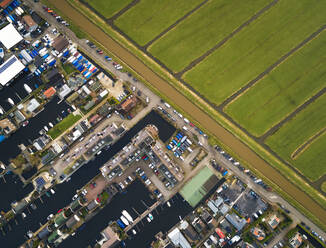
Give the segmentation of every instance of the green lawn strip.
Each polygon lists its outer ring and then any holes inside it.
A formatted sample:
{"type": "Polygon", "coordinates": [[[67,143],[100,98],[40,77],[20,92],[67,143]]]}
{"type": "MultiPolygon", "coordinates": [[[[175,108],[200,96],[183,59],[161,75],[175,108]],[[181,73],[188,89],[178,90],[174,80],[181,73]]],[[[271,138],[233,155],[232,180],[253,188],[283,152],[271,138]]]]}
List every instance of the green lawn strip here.
{"type": "Polygon", "coordinates": [[[211,1],[185,20],[175,28],[169,32],[150,47],[149,52],[156,57],[171,69],[176,72],[181,70],[192,61],[203,54],[209,49],[217,44],[238,27],[270,2],[271,0],[256,1],[252,0],[245,1],[241,0],[227,1],[229,0],[223,0],[219,1],[211,1]]]}
{"type": "Polygon", "coordinates": [[[81,119],[81,115],[74,115],[71,113],[65,118],[48,131],[48,133],[47,133],[53,140],[63,133],[79,120],[81,119]]]}
{"type": "Polygon", "coordinates": [[[196,0],[142,0],[134,7],[130,9],[115,21],[115,25],[117,26],[136,42],[141,45],[144,45],[148,42],[153,39],[167,28],[174,23],[180,18],[197,6],[202,1],[196,0]]]}
{"type": "Polygon", "coordinates": [[[120,10],[125,7],[133,1],[133,0],[88,0],[84,0],[81,2],[86,2],[93,8],[103,16],[106,18],[110,18],[111,17],[120,10]]]}
{"type": "Polygon", "coordinates": [[[63,66],[62,67],[64,71],[65,71],[67,75],[69,75],[77,70],[72,66],[73,65],[69,63],[65,63],[61,65],[63,66]]]}
{"type": "Polygon", "coordinates": [[[229,114],[232,118],[248,131],[256,136],[260,136],[290,113],[325,86],[326,74],[325,66],[326,58],[324,55],[326,52],[326,46],[322,45],[326,43],[326,32],[324,32],[292,56],[250,89],[226,107],[225,112],[229,114]]]}
{"type": "MultiPolygon", "coordinates": [[[[139,58],[150,68],[181,92],[189,99],[193,101],[198,107],[202,109],[221,125],[232,133],[246,144],[267,162],[278,170],[293,183],[298,186],[311,197],[322,206],[326,206],[326,199],[316,190],[297,176],[295,172],[290,168],[277,159],[271,154],[234,125],[204,102],[202,99],[198,99],[191,91],[173,77],[160,66],[142,52],[125,38],[114,30],[88,9],[80,5],[76,5],[75,0],[66,0],[91,21],[111,37],[118,41],[122,45],[129,50],[139,58]]],[[[243,164],[255,171],[258,176],[263,179],[271,185],[271,187],[294,206],[324,230],[326,230],[326,226],[315,216],[308,211],[291,196],[286,193],[275,184],[270,181],[262,174],[259,171],[255,170],[253,166],[243,162],[243,164]]],[[[145,80],[142,80],[146,85],[150,89],[163,99],[170,103],[173,107],[190,119],[193,119],[178,106],[176,106],[170,98],[162,93],[145,80]]],[[[209,135],[212,135],[194,120],[193,122],[195,123],[209,135]]],[[[216,137],[210,136],[211,143],[217,142],[216,137]]],[[[224,144],[219,144],[223,147],[226,148],[224,144]]],[[[234,157],[239,157],[236,153],[234,157]]],[[[132,71],[132,68],[126,66],[132,71]]],[[[141,78],[138,74],[137,78],[141,78]]],[[[122,64],[125,64],[121,61],[122,64]]]]}
{"type": "MultiPolygon", "coordinates": [[[[314,181],[324,174],[326,171],[325,163],[321,163],[323,159],[326,163],[326,158],[325,154],[320,154],[321,151],[317,149],[311,150],[311,147],[295,160],[291,158],[292,153],[299,147],[321,130],[326,127],[326,112],[324,106],[326,106],[326,95],[323,95],[304,109],[271,136],[267,138],[266,143],[268,145],[283,158],[296,167],[301,171],[303,175],[307,176],[310,180],[314,181]]],[[[323,139],[321,139],[312,144],[312,147],[319,148],[323,139]]]]}
{"type": "Polygon", "coordinates": [[[303,0],[301,1],[291,0],[281,1],[275,6],[264,14],[255,22],[235,36],[194,68],[186,73],[183,77],[188,83],[213,103],[219,104],[229,96],[252,80],[274,63],[284,55],[323,25],[326,21],[326,1],[317,1],[303,0]]]}
{"type": "Polygon", "coordinates": [[[326,193],[326,181],[322,183],[321,187],[322,191],[326,193]]]}

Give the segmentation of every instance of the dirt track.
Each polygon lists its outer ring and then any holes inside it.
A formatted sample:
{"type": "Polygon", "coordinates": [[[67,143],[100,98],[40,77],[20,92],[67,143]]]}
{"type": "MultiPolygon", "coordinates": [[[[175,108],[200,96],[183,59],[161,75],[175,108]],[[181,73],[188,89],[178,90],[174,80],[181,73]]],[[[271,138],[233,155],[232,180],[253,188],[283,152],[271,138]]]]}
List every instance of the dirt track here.
{"type": "Polygon", "coordinates": [[[320,219],[326,225],[326,210],[324,209],[298,188],[292,184],[276,170],[262,159],[244,144],[216,122],[208,115],[197,107],[174,88],[145,65],[135,56],[112,39],[80,13],[69,5],[65,0],[50,0],[52,4],[62,11],[66,15],[77,24],[83,28],[83,30],[96,39],[100,43],[117,56],[132,68],[140,75],[172,100],[186,112],[213,134],[226,145],[232,149],[232,150],[262,173],[295,199],[307,209],[320,219]]]}

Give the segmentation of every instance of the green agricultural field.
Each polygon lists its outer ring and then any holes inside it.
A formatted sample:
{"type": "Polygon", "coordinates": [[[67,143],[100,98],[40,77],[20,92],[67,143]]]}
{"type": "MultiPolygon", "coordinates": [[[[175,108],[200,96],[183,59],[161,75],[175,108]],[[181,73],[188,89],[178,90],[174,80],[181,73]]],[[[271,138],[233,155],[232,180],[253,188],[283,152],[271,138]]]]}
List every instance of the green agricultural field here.
{"type": "Polygon", "coordinates": [[[153,44],[150,48],[149,51],[171,69],[176,72],[181,70],[185,67],[192,61],[203,54],[208,50],[221,41],[228,35],[261,9],[268,4],[272,0],[264,0],[260,1],[250,0],[246,1],[240,0],[235,0],[231,1],[227,0],[222,0],[220,1],[211,1],[202,7],[171,31],[153,44]]]}
{"type": "Polygon", "coordinates": [[[111,17],[120,10],[133,1],[131,0],[86,0],[81,0],[85,2],[86,2],[99,13],[106,18],[110,18],[111,17]]]}
{"type": "Polygon", "coordinates": [[[57,138],[59,136],[68,129],[79,120],[81,119],[81,115],[76,115],[70,114],[60,122],[50,129],[47,134],[53,139],[57,138]]]}
{"type": "Polygon", "coordinates": [[[326,31],[297,52],[245,93],[226,107],[226,112],[237,122],[248,131],[256,136],[260,136],[290,113],[325,86],[326,78],[326,67],[325,69],[326,59],[325,55],[326,53],[326,31]]]}
{"type": "Polygon", "coordinates": [[[326,169],[325,165],[326,161],[325,151],[326,143],[326,134],[322,135],[314,140],[307,148],[294,159],[292,159],[292,154],[312,137],[326,127],[326,113],[325,109],[326,103],[326,95],[323,95],[304,109],[304,110],[296,115],[292,120],[287,123],[271,136],[267,138],[266,143],[267,144],[284,159],[296,167],[306,176],[313,181],[326,173],[326,169]]]}
{"type": "Polygon", "coordinates": [[[120,17],[115,21],[115,25],[117,26],[136,42],[141,45],[145,45],[145,44],[153,39],[171,25],[198,5],[204,0],[193,0],[141,0],[138,4],[129,10],[120,17]]]}
{"type": "Polygon", "coordinates": [[[193,87],[213,103],[219,104],[229,96],[238,90],[265,70],[293,48],[326,23],[326,1],[310,0],[288,0],[286,1],[280,1],[272,8],[245,29],[236,35],[223,46],[218,49],[202,62],[184,75],[184,79],[193,87]]]}

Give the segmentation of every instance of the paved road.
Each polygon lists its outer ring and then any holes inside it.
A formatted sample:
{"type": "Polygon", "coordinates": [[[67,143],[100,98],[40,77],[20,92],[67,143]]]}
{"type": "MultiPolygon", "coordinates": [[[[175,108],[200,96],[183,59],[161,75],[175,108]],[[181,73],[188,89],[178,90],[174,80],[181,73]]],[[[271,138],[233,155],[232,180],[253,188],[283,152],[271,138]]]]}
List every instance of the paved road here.
{"type": "MultiPolygon", "coordinates": [[[[176,105],[181,106],[183,110],[192,116],[226,145],[248,162],[272,181],[278,185],[286,192],[290,195],[295,196],[298,202],[299,202],[315,215],[319,217],[322,222],[326,223],[326,210],[321,207],[302,191],[291,183],[250,149],[234,136],[219,125],[205,113],[198,108],[170,85],[147,67],[133,55],[109,37],[69,5],[63,0],[51,1],[67,15],[72,19],[78,20],[78,24],[84,28],[84,30],[94,37],[110,51],[121,59],[155,87],[159,89],[163,94],[171,97],[176,105]]],[[[61,26],[61,31],[66,34],[75,42],[85,50],[97,61],[104,65],[104,68],[112,71],[116,71],[113,66],[105,61],[103,57],[99,57],[94,50],[90,49],[83,41],[78,40],[70,30],[61,26]]],[[[290,206],[282,199],[278,197],[288,208],[292,212],[296,212],[299,216],[303,216],[291,206],[290,206]]],[[[34,8],[44,14],[40,5],[36,5],[29,0],[30,4],[34,5],[34,8]]],[[[48,20],[56,25],[56,23],[53,18],[48,16],[48,20]]],[[[142,84],[138,83],[138,87],[146,89],[142,84]]],[[[117,72],[119,77],[124,77],[129,78],[125,75],[121,75],[117,72]]],[[[306,223],[312,226],[311,222],[307,220],[306,223]]],[[[154,95],[150,92],[147,92],[149,96],[154,95]]]]}

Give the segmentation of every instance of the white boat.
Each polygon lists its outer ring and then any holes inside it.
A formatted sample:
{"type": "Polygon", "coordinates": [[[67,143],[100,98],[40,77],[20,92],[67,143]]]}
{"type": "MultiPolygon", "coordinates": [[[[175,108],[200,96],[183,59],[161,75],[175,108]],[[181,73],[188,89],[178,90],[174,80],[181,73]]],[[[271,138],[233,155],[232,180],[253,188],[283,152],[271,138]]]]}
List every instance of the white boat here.
{"type": "Polygon", "coordinates": [[[125,210],[122,211],[123,216],[127,218],[127,220],[131,223],[134,221],[132,217],[131,218],[130,214],[125,210]]]}
{"type": "Polygon", "coordinates": [[[167,202],[167,206],[170,207],[171,207],[171,204],[168,200],[167,202]]]}
{"type": "Polygon", "coordinates": [[[0,105],[0,113],[1,115],[4,114],[4,111],[2,107],[0,105]]]}
{"type": "Polygon", "coordinates": [[[48,131],[49,130],[47,126],[44,126],[44,129],[47,133],[48,131]]]}
{"type": "Polygon", "coordinates": [[[29,95],[32,91],[32,89],[26,84],[24,84],[24,88],[29,95]]]}
{"type": "Polygon", "coordinates": [[[8,98],[7,100],[13,107],[15,105],[14,101],[10,98],[8,98]]]}
{"type": "Polygon", "coordinates": [[[47,124],[52,128],[54,125],[50,122],[47,124]]]}
{"type": "Polygon", "coordinates": [[[129,225],[129,223],[127,219],[122,215],[120,218],[123,223],[127,226],[129,225]]]}

